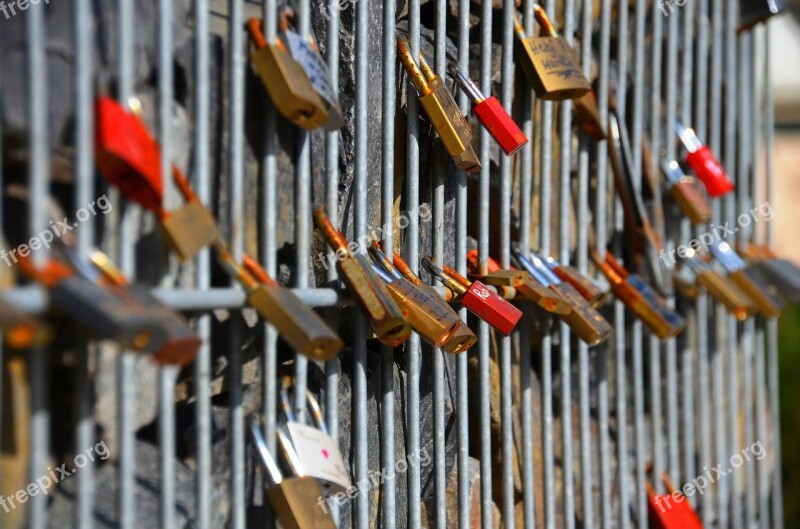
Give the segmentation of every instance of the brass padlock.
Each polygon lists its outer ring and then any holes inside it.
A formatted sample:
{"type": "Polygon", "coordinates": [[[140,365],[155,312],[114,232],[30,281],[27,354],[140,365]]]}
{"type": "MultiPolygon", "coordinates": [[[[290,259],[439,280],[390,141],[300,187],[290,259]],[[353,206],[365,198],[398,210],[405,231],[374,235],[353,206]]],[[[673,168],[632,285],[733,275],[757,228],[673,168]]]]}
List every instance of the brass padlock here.
{"type": "Polygon", "coordinates": [[[669,182],[669,191],[672,197],[683,213],[690,221],[694,225],[706,224],[712,220],[712,211],[701,191],[697,186],[693,178],[683,172],[677,161],[671,161],[663,160],[661,166],[663,171],[669,182]]]}
{"type": "Polygon", "coordinates": [[[185,177],[177,167],[173,166],[173,178],[186,203],[176,211],[162,214],[160,226],[162,234],[182,262],[194,257],[205,247],[219,240],[220,236],[216,221],[212,215],[191,189],[185,177]]]}
{"type": "Polygon", "coordinates": [[[607,139],[607,134],[606,125],[602,119],[594,91],[591,90],[584,95],[574,100],[574,109],[578,119],[580,128],[594,140],[599,142],[607,139]]]}
{"type": "Polygon", "coordinates": [[[466,119],[450,93],[441,77],[436,76],[421,56],[419,66],[412,56],[408,42],[404,37],[398,37],[397,42],[397,48],[398,56],[406,70],[419,95],[419,100],[422,106],[440,137],[445,148],[459,170],[469,173],[475,173],[481,169],[481,165],[475,152],[472,147],[472,131],[466,119]]]}
{"type": "Polygon", "coordinates": [[[251,58],[255,70],[267,90],[279,113],[293,123],[305,129],[315,129],[328,121],[329,115],[326,109],[326,104],[319,96],[303,68],[289,53],[283,41],[267,42],[261,28],[261,20],[252,17],[247,23],[247,30],[256,48],[251,58]]]}
{"type": "Polygon", "coordinates": [[[690,255],[685,260],[697,275],[697,283],[708,291],[715,300],[722,303],[738,320],[743,321],[756,313],[759,309],[748,296],[733,282],[728,278],[717,273],[704,261],[695,255],[690,255]]]}
{"type": "Polygon", "coordinates": [[[607,293],[573,267],[568,265],[563,265],[551,257],[541,258],[543,263],[548,266],[559,279],[573,286],[581,295],[593,308],[597,308],[603,305],[607,297],[607,293]]]}
{"type": "Polygon", "coordinates": [[[767,21],[768,19],[785,11],[786,5],[784,0],[739,0],[739,19],[737,31],[742,32],[749,30],[759,23],[767,21]]]}
{"type": "Polygon", "coordinates": [[[326,361],[333,359],[344,346],[343,342],[318,314],[308,307],[289,289],[282,287],[270,277],[256,261],[247,256],[243,257],[244,267],[240,266],[221,243],[216,243],[214,247],[220,263],[230,276],[240,282],[247,292],[247,303],[257,311],[261,317],[273,325],[281,336],[293,349],[313,360],[326,361]]]}
{"type": "Polygon", "coordinates": [[[387,288],[395,301],[402,311],[414,331],[435,347],[441,347],[450,341],[460,326],[461,320],[452,308],[443,306],[435,302],[431,297],[405,278],[390,264],[384,253],[374,245],[368,249],[375,262],[374,267],[377,274],[385,281],[387,288]]]}
{"type": "Polygon", "coordinates": [[[774,291],[751,271],[747,267],[745,262],[725,241],[719,241],[712,244],[710,248],[714,256],[728,272],[731,279],[744,293],[754,301],[764,315],[768,317],[778,317],[782,312],[785,303],[774,291]]]}
{"type": "Polygon", "coordinates": [[[336,252],[338,270],[341,278],[368,318],[377,337],[382,343],[395,347],[409,339],[411,331],[409,324],[402,312],[392,298],[383,282],[376,274],[363,255],[350,252],[346,238],[331,223],[323,206],[316,206],[313,213],[315,224],[320,230],[331,249],[336,252]]]}
{"type": "Polygon", "coordinates": [[[559,35],[543,8],[539,4],[534,4],[534,15],[540,27],[540,36],[535,38],[526,36],[520,20],[516,17],[515,28],[517,36],[517,59],[539,99],[550,100],[576,99],[586,94],[591,90],[591,86],[583,74],[575,52],[564,38],[559,35]]]}
{"type": "MultiPolygon", "coordinates": [[[[255,455],[272,484],[267,490],[267,496],[272,506],[273,511],[284,529],[337,529],[325,501],[325,497],[318,481],[313,477],[309,476],[299,477],[295,476],[284,478],[277,463],[270,453],[263,435],[257,418],[250,417],[250,432],[255,450],[255,455]]],[[[291,460],[297,461],[297,455],[291,453],[286,456],[291,460]]],[[[284,450],[292,449],[284,446],[284,450]]]]}

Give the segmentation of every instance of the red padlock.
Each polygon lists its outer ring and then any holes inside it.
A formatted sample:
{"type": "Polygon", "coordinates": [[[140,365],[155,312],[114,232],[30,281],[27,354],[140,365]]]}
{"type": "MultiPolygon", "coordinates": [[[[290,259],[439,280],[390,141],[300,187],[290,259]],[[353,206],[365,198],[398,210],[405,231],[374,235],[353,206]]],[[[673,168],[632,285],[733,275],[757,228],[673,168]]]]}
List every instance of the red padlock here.
{"type": "Polygon", "coordinates": [[[684,495],[673,487],[666,473],[661,475],[669,493],[665,495],[657,495],[649,482],[647,483],[648,503],[648,513],[652,526],[656,529],[703,529],[703,524],[689,502],[684,495]]]}
{"type": "Polygon", "coordinates": [[[458,300],[469,310],[506,336],[510,334],[521,318],[523,313],[510,303],[496,294],[480,281],[471,282],[446,265],[440,270],[429,257],[424,257],[421,264],[435,277],[451,290],[459,296],[458,300]]]}
{"type": "Polygon", "coordinates": [[[704,184],[710,196],[719,197],[732,191],[736,188],[729,178],[721,164],[707,146],[702,144],[693,129],[684,127],[680,121],[676,121],[676,131],[688,151],[686,161],[696,175],[704,184]]]}
{"type": "Polygon", "coordinates": [[[160,163],[160,152],[157,143],[139,118],[114,99],[104,96],[98,96],[95,102],[95,157],[99,171],[110,183],[118,187],[124,196],[150,210],[154,210],[161,207],[163,196],[163,187],[160,163]]]}
{"type": "Polygon", "coordinates": [[[509,157],[529,142],[527,138],[495,96],[485,97],[472,80],[462,73],[458,68],[451,66],[450,72],[457,83],[473,102],[475,114],[483,125],[509,157]]]}

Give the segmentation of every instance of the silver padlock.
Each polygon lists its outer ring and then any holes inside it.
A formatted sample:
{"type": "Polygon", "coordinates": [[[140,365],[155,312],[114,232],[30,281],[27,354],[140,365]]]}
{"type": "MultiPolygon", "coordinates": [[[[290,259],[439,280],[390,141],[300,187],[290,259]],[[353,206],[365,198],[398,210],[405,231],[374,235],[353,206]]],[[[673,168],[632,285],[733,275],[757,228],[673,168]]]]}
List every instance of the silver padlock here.
{"type": "Polygon", "coordinates": [[[344,492],[352,485],[349,473],[336,440],[330,436],[317,400],[311,392],[306,392],[307,408],[316,423],[316,428],[298,420],[293,412],[290,404],[288,383],[284,381],[281,386],[282,410],[286,423],[279,428],[279,440],[283,448],[292,448],[289,452],[293,451],[297,458],[295,465],[291,465],[296,468],[297,475],[312,477],[318,480],[323,491],[329,495],[344,492]]]}

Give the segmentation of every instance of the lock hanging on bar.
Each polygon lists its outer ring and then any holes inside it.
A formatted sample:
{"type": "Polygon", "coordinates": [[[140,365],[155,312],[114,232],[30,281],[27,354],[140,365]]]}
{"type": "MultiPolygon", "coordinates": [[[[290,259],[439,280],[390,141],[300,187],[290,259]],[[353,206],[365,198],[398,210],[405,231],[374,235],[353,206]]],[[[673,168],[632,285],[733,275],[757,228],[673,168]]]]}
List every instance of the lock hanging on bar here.
{"type": "Polygon", "coordinates": [[[564,37],[560,36],[542,6],[534,3],[534,15],[540,27],[540,37],[527,37],[519,17],[515,17],[515,30],[517,37],[517,60],[539,99],[548,100],[556,100],[575,99],[585,95],[591,90],[591,86],[583,74],[575,52],[564,37]]]}
{"type": "Polygon", "coordinates": [[[515,244],[513,256],[520,266],[537,275],[545,286],[556,292],[569,303],[572,311],[561,317],[582,341],[586,343],[591,347],[598,345],[607,339],[614,329],[581,295],[570,283],[564,282],[537,256],[532,253],[527,255],[522,253],[515,244]]]}
{"type": "Polygon", "coordinates": [[[282,11],[279,24],[280,33],[278,38],[284,43],[285,47],[305,72],[314,89],[324,103],[328,118],[321,126],[327,130],[332,131],[341,129],[345,124],[342,113],[337,92],[332,83],[328,66],[322,57],[315,39],[310,35],[305,39],[291,29],[288,18],[294,15],[290,7],[286,6],[282,11]]]}
{"type": "Polygon", "coordinates": [[[715,272],[710,265],[696,255],[692,254],[686,257],[685,261],[696,274],[698,284],[704,288],[713,298],[724,305],[739,321],[743,321],[752,316],[759,310],[753,302],[733,281],[715,272]]]}
{"type": "Polygon", "coordinates": [[[311,391],[306,391],[307,409],[316,424],[316,428],[299,421],[292,410],[289,394],[291,383],[291,377],[283,377],[281,384],[281,408],[285,421],[285,437],[281,437],[281,443],[288,441],[289,447],[296,453],[299,466],[298,475],[311,477],[317,480],[326,495],[344,492],[352,485],[351,480],[337,441],[330,436],[318,402],[311,391]]]}
{"type": "Polygon", "coordinates": [[[452,339],[463,321],[446,303],[442,304],[438,303],[425,292],[409,281],[390,263],[385,255],[374,243],[369,250],[374,262],[373,266],[377,274],[385,281],[387,288],[395,301],[402,310],[413,330],[435,347],[441,347],[452,339]]]}
{"type": "Polygon", "coordinates": [[[343,342],[319,315],[301,301],[291,290],[281,286],[267,274],[257,262],[248,256],[243,257],[244,266],[240,266],[220,242],[214,245],[219,262],[232,278],[241,283],[247,293],[247,303],[256,310],[261,317],[273,325],[284,340],[296,351],[315,361],[327,361],[333,359],[344,346],[343,342]]]}
{"type": "Polygon", "coordinates": [[[419,66],[411,54],[409,43],[405,37],[397,37],[397,50],[398,56],[419,95],[419,100],[440,138],[445,148],[459,170],[471,174],[481,170],[481,165],[472,147],[472,131],[466,119],[450,93],[442,79],[434,74],[421,55],[419,66]]]}
{"type": "Polygon", "coordinates": [[[313,214],[315,224],[332,250],[337,254],[337,269],[344,283],[368,318],[379,341],[389,346],[396,347],[410,338],[411,329],[404,315],[393,299],[386,286],[363,255],[350,252],[346,238],[331,223],[323,206],[315,206],[313,214]]]}
{"type": "Polygon", "coordinates": [[[735,186],[729,178],[722,165],[707,146],[702,144],[693,129],[684,127],[680,121],[676,120],[675,127],[677,134],[687,150],[686,162],[698,178],[705,186],[709,196],[716,198],[724,195],[734,190],[735,186]]]}
{"type": "Polygon", "coordinates": [[[673,199],[683,213],[690,221],[694,225],[702,225],[710,222],[712,218],[712,211],[693,178],[683,173],[681,168],[677,161],[672,161],[662,160],[661,167],[664,174],[667,178],[669,183],[669,191],[673,199]]]}
{"type": "Polygon", "coordinates": [[[446,265],[441,268],[437,267],[430,257],[423,257],[421,263],[428,272],[454,293],[461,304],[505,336],[510,335],[522,316],[522,312],[510,303],[487,288],[480,280],[471,282],[446,265]]]}
{"type": "Polygon", "coordinates": [[[528,143],[528,139],[506,110],[495,96],[485,97],[472,80],[465,75],[455,66],[451,65],[450,72],[455,81],[470,98],[473,104],[473,110],[481,123],[509,157],[528,143]]]}
{"type": "Polygon", "coordinates": [[[711,252],[720,264],[727,270],[732,281],[756,303],[763,314],[767,317],[779,317],[784,307],[784,302],[775,292],[749,269],[743,259],[724,241],[717,241],[710,245],[711,252]]]}
{"type": "Polygon", "coordinates": [[[329,122],[330,118],[326,103],[318,94],[314,86],[302,66],[292,57],[283,41],[279,39],[274,42],[267,42],[262,31],[262,21],[256,18],[250,18],[247,23],[247,30],[256,49],[251,56],[253,67],[273,101],[278,112],[291,122],[304,129],[313,130],[329,122]]]}
{"type": "Polygon", "coordinates": [[[563,265],[550,256],[546,257],[538,256],[552,271],[561,280],[572,285],[585,300],[595,309],[603,305],[607,298],[607,293],[588,278],[581,274],[578,270],[571,266],[567,265],[563,265]]]}
{"type": "Polygon", "coordinates": [[[749,30],[760,23],[765,22],[772,17],[783,13],[786,9],[786,4],[784,0],[739,0],[739,19],[737,32],[741,33],[749,30]]]}
{"type": "MultiPolygon", "coordinates": [[[[249,420],[249,429],[254,449],[254,454],[272,484],[267,489],[267,496],[278,520],[284,529],[336,529],[336,525],[328,508],[318,501],[324,498],[322,489],[315,478],[309,476],[297,477],[299,476],[284,477],[277,463],[270,453],[261,429],[260,421],[253,415],[249,420]]],[[[297,454],[293,454],[295,462],[297,454]]]]}
{"type": "Polygon", "coordinates": [[[539,307],[547,312],[559,315],[568,314],[573,308],[557,293],[547,288],[540,282],[533,278],[529,272],[516,269],[503,270],[493,258],[487,256],[487,275],[482,277],[479,271],[479,255],[477,249],[468,251],[467,260],[471,274],[482,280],[488,285],[499,287],[510,287],[515,289],[518,298],[524,298],[534,302],[539,307]]]}
{"type": "MultiPolygon", "coordinates": [[[[465,352],[477,342],[477,337],[434,287],[424,284],[418,276],[412,272],[410,268],[400,255],[394,252],[392,266],[408,281],[414,285],[423,292],[427,294],[430,300],[440,306],[442,310],[449,311],[456,315],[459,320],[459,326],[448,341],[441,346],[445,352],[452,354],[465,352]]],[[[372,243],[377,247],[377,242],[372,243]]]]}

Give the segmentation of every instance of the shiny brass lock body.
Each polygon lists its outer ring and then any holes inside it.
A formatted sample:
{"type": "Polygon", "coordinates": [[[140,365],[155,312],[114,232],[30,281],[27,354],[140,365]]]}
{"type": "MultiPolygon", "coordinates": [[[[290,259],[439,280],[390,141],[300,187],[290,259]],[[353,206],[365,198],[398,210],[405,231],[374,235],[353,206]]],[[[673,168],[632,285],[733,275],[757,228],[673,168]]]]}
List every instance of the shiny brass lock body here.
{"type": "Polygon", "coordinates": [[[261,283],[248,295],[247,301],[265,320],[270,322],[278,331],[282,338],[287,341],[292,348],[311,359],[318,361],[327,361],[333,359],[344,345],[340,338],[334,334],[323,320],[312,310],[301,301],[292,291],[281,286],[261,283]]]}
{"type": "Polygon", "coordinates": [[[451,340],[460,326],[461,320],[453,310],[447,311],[416,286],[403,279],[397,279],[386,284],[387,289],[405,316],[414,331],[436,347],[440,347],[451,340]]]}
{"type": "Polygon", "coordinates": [[[319,506],[316,499],[325,497],[317,480],[312,477],[294,477],[285,479],[267,489],[267,495],[278,519],[284,529],[337,529],[327,510],[327,506],[319,506]]]}
{"type": "Polygon", "coordinates": [[[698,284],[704,287],[714,299],[724,304],[727,309],[739,320],[742,321],[755,314],[759,309],[753,302],[733,281],[710,270],[703,270],[698,273],[697,280],[698,284]]]}
{"type": "Polygon", "coordinates": [[[461,321],[455,332],[449,341],[443,344],[442,348],[446,353],[455,354],[464,352],[471,348],[477,341],[477,337],[471,330],[465,322],[461,321]]]}
{"type": "Polygon", "coordinates": [[[567,314],[572,310],[569,304],[555,292],[536,282],[527,272],[519,270],[497,270],[488,274],[485,278],[485,283],[497,287],[513,287],[517,294],[532,301],[545,311],[556,314],[563,315],[567,314]]]}
{"type": "Polygon", "coordinates": [[[601,117],[594,92],[591,90],[579,98],[574,100],[574,109],[579,121],[580,128],[591,137],[594,141],[602,141],[607,139],[607,133],[606,126],[601,117]]]}
{"type": "Polygon", "coordinates": [[[613,329],[609,323],[594,309],[587,302],[571,284],[564,282],[551,285],[550,289],[558,293],[571,307],[571,311],[561,317],[578,336],[582,340],[591,347],[600,344],[609,336],[613,329]]]}
{"type": "Polygon", "coordinates": [[[318,94],[302,67],[288,52],[282,42],[266,42],[261,31],[261,21],[257,19],[249,19],[247,26],[251,37],[257,48],[251,56],[253,66],[280,114],[293,123],[305,129],[315,129],[328,121],[329,117],[325,103],[318,94]]]}
{"type": "Polygon", "coordinates": [[[197,255],[202,249],[220,238],[220,234],[215,219],[204,205],[198,199],[192,199],[176,211],[172,212],[162,220],[160,227],[163,235],[171,247],[182,261],[190,259],[197,255]]]}
{"type": "Polygon", "coordinates": [[[554,273],[563,281],[572,285],[593,308],[598,308],[604,304],[607,297],[607,293],[573,267],[566,265],[560,265],[554,268],[554,273]]]}
{"type": "Polygon", "coordinates": [[[541,30],[541,37],[526,37],[518,19],[517,24],[518,43],[517,50],[518,61],[539,99],[554,100],[576,99],[591,91],[591,86],[583,74],[575,52],[566,39],[560,36],[542,7],[535,4],[534,13],[541,30]]]}
{"type": "Polygon", "coordinates": [[[763,314],[768,317],[778,317],[782,312],[784,305],[783,301],[769,291],[769,286],[757,279],[752,272],[746,269],[742,269],[731,272],[729,275],[730,279],[749,297],[753,300],[763,314]]]}
{"type": "Polygon", "coordinates": [[[686,178],[677,183],[673,184],[670,189],[670,194],[683,213],[690,221],[694,225],[701,225],[710,222],[712,218],[712,213],[710,207],[699,189],[691,178],[686,178]]]}

